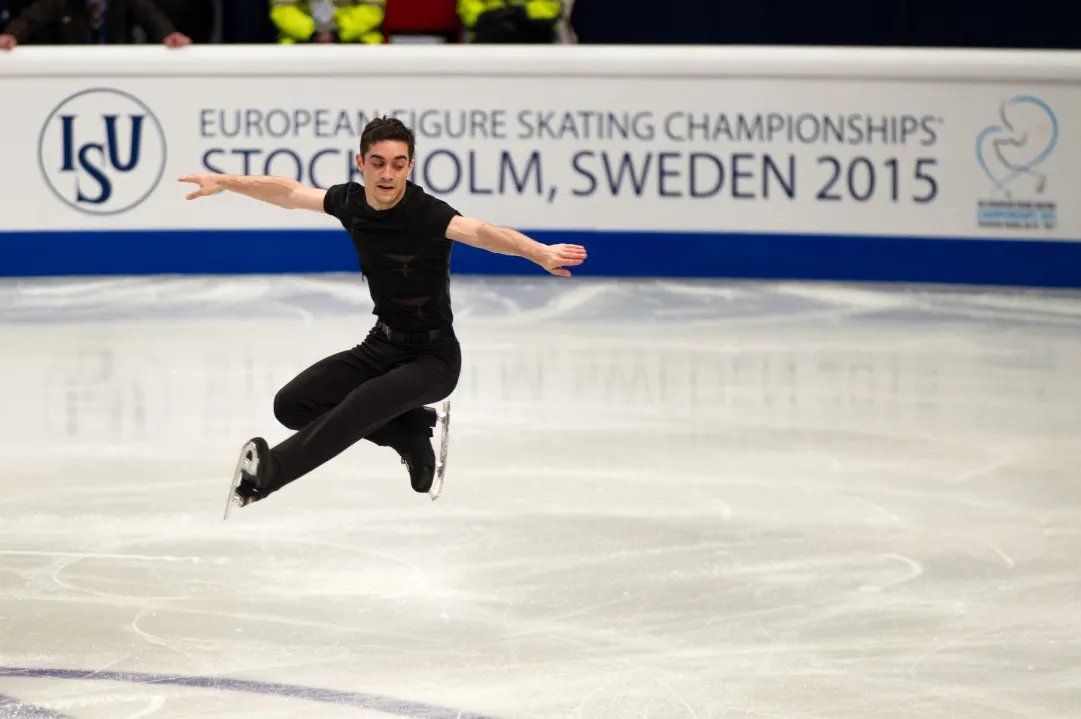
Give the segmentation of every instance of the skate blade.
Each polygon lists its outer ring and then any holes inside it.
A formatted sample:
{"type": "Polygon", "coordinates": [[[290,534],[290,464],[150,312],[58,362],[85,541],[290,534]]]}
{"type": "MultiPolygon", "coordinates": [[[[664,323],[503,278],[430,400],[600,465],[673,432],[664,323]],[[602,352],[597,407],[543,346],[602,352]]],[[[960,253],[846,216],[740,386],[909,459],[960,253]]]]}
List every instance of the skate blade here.
{"type": "Polygon", "coordinates": [[[243,447],[240,453],[230,486],[226,505],[224,510],[223,521],[228,520],[232,508],[236,502],[235,492],[242,478],[242,470],[246,469],[250,472],[254,473],[257,468],[257,459],[253,462],[249,462],[246,457],[249,452],[255,452],[255,447],[253,442],[247,442],[243,447]]]}
{"type": "Polygon", "coordinates": [[[437,412],[438,422],[440,428],[439,447],[439,454],[437,459],[435,475],[432,486],[429,491],[430,498],[433,502],[441,495],[444,485],[449,443],[450,408],[451,404],[449,400],[445,400],[437,412]]]}

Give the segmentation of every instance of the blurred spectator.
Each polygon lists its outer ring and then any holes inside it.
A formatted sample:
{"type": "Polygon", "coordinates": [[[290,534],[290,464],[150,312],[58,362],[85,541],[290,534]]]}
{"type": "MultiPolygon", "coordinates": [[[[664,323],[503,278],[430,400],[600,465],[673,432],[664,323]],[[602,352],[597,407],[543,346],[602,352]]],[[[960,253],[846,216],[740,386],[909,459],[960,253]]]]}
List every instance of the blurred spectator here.
{"type": "MultiPolygon", "coordinates": [[[[785,22],[783,13],[770,13],[776,4],[775,0],[761,0],[731,3],[718,0],[680,0],[661,6],[654,0],[578,0],[571,9],[570,25],[579,44],[677,44],[700,45],[725,44],[760,44],[767,41],[775,24],[785,22]]],[[[828,4],[810,3],[812,7],[825,14],[828,4]]],[[[807,0],[791,0],[805,4],[807,0]]]]}
{"type": "Polygon", "coordinates": [[[1074,50],[1081,49],[1081,6],[1049,0],[1028,0],[1020,4],[1010,0],[952,0],[948,3],[932,0],[906,0],[905,5],[906,45],[916,47],[966,47],[996,49],[1017,49],[1074,50]]]}
{"type": "Polygon", "coordinates": [[[1028,0],[1020,6],[1015,0],[853,0],[832,0],[826,4],[801,0],[759,0],[734,4],[717,0],[680,0],[666,4],[660,13],[656,0],[578,0],[572,9],[570,23],[579,44],[770,45],[817,46],[1049,48],[1076,49],[1081,47],[1081,4],[1028,0]]]}
{"type": "Polygon", "coordinates": [[[457,8],[458,0],[388,0],[383,28],[384,35],[390,43],[459,43],[463,41],[463,29],[457,8]]]}
{"type": "Polygon", "coordinates": [[[385,15],[386,0],[271,0],[270,16],[279,32],[279,42],[284,44],[305,43],[352,43],[379,44],[384,42],[382,27],[385,15]]]}
{"type": "Polygon", "coordinates": [[[274,43],[278,40],[278,32],[267,10],[267,0],[216,0],[221,5],[221,42],[232,44],[251,44],[274,43]]]}
{"type": "MultiPolygon", "coordinates": [[[[194,44],[210,44],[213,40],[215,21],[215,5],[218,0],[155,0],[160,10],[170,19],[177,31],[191,38],[194,44]]],[[[234,0],[222,0],[227,4],[234,0]]]]}
{"type": "Polygon", "coordinates": [[[152,41],[163,43],[169,47],[180,47],[191,44],[190,38],[177,31],[169,19],[152,0],[35,0],[10,21],[0,39],[0,50],[9,50],[31,38],[40,31],[54,29],[55,42],[62,44],[129,44],[132,40],[133,26],[140,26],[152,41]]]}
{"type": "Polygon", "coordinates": [[[502,43],[531,44],[554,43],[560,40],[560,24],[565,12],[564,0],[458,0],[458,11],[467,33],[467,41],[475,43],[502,43]]]}

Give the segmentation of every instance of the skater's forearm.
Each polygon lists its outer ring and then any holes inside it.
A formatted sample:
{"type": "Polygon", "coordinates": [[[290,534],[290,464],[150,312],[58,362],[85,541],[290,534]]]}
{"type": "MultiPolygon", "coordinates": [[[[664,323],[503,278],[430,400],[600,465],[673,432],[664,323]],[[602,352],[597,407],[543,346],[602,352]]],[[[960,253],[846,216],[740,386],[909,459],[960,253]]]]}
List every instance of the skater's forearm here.
{"type": "Polygon", "coordinates": [[[543,257],[546,246],[512,229],[496,226],[469,218],[456,217],[452,222],[448,237],[494,253],[521,257],[539,263],[543,257]]]}
{"type": "Polygon", "coordinates": [[[327,190],[306,187],[297,181],[289,178],[269,176],[243,176],[209,172],[205,173],[190,174],[177,179],[181,182],[197,184],[199,188],[185,196],[189,201],[197,198],[211,196],[226,190],[287,209],[304,209],[316,212],[325,212],[324,203],[327,190]]]}
{"type": "Polygon", "coordinates": [[[321,196],[313,199],[320,207],[323,191],[310,189],[290,178],[269,176],[255,176],[221,175],[219,181],[223,189],[287,209],[312,209],[313,196],[316,192],[321,196]]]}

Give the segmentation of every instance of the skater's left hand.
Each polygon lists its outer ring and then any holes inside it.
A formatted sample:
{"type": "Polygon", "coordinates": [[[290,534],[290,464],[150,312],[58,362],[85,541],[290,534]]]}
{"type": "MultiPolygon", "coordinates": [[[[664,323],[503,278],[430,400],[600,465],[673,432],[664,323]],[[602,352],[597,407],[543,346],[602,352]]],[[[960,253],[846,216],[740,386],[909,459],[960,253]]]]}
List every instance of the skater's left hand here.
{"type": "Polygon", "coordinates": [[[569,277],[572,273],[565,267],[581,265],[587,257],[586,249],[582,246],[567,244],[554,244],[546,247],[538,264],[545,268],[550,274],[569,277]]]}

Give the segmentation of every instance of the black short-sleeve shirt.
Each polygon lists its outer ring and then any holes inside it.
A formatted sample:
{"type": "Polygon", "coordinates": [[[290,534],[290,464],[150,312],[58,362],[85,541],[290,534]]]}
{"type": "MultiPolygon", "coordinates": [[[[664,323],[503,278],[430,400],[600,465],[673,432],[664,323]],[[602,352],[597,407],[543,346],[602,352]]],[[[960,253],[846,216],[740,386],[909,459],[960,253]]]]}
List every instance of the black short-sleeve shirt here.
{"type": "Polygon", "coordinates": [[[349,233],[357,252],[361,269],[368,281],[374,305],[373,313],[393,329],[412,332],[449,327],[453,320],[449,291],[450,277],[450,258],[453,242],[445,236],[451,219],[460,213],[445,202],[429,194],[416,184],[408,181],[403,198],[389,210],[376,210],[367,203],[364,186],[351,182],[330,187],[325,195],[324,210],[338,219],[349,233]]]}

